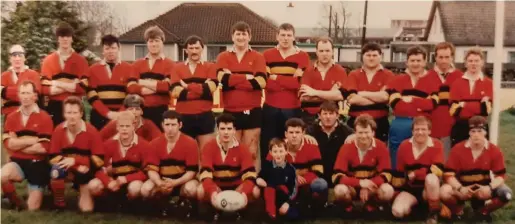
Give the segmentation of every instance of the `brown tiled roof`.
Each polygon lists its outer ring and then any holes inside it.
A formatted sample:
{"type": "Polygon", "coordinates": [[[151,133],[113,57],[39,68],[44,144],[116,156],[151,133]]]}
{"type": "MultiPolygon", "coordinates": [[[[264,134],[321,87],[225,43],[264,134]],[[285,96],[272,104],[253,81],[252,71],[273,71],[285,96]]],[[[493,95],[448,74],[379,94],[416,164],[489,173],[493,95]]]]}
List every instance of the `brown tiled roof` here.
{"type": "MultiPolygon", "coordinates": [[[[433,22],[436,11],[438,8],[446,41],[452,42],[456,45],[468,45],[493,46],[495,38],[495,17],[496,5],[495,1],[440,1],[434,0],[429,17],[425,37],[427,39],[433,22]]],[[[505,1],[505,10],[504,33],[505,31],[504,42],[504,46],[515,46],[515,2],[511,1],[505,1]]]]}
{"type": "Polygon", "coordinates": [[[252,30],[251,44],[274,44],[276,41],[276,31],[277,27],[249,9],[241,4],[237,3],[183,3],[167,12],[153,19],[146,22],[122,35],[119,40],[123,43],[132,42],[144,42],[143,37],[143,33],[147,27],[157,24],[167,33],[166,42],[171,43],[181,43],[189,36],[194,34],[200,36],[208,43],[228,44],[232,42],[230,31],[233,24],[239,21],[243,21],[248,23],[252,30]]]}

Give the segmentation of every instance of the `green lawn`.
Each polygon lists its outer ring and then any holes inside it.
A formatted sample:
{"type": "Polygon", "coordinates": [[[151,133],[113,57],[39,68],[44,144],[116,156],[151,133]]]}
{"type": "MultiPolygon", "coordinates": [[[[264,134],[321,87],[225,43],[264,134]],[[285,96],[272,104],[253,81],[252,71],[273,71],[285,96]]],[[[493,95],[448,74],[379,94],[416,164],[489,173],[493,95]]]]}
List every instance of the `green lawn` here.
{"type": "MultiPolygon", "coordinates": [[[[138,217],[127,214],[89,214],[85,215],[77,212],[76,204],[69,203],[71,210],[58,213],[44,209],[43,211],[33,213],[24,211],[20,212],[6,209],[2,206],[1,213],[1,223],[32,223],[36,224],[57,223],[61,224],[74,223],[201,223],[193,220],[184,220],[144,217],[138,217]]],[[[507,180],[510,187],[515,189],[515,116],[503,111],[500,118],[500,147],[503,149],[507,167],[508,176],[507,180]]],[[[496,212],[494,216],[495,223],[515,223],[515,207],[513,203],[496,212]]],[[[321,223],[325,224],[334,223],[369,223],[369,221],[359,220],[331,220],[325,219],[306,223],[321,223]]],[[[74,192],[68,191],[68,201],[76,201],[74,192]]],[[[48,208],[51,199],[48,196],[45,201],[44,207],[48,208]]],[[[242,223],[260,223],[257,221],[242,221],[242,223]]],[[[377,221],[376,223],[395,223],[391,221],[377,221]]],[[[19,189],[25,189],[24,186],[19,186],[19,189]]],[[[422,223],[420,221],[410,223],[422,223]]]]}

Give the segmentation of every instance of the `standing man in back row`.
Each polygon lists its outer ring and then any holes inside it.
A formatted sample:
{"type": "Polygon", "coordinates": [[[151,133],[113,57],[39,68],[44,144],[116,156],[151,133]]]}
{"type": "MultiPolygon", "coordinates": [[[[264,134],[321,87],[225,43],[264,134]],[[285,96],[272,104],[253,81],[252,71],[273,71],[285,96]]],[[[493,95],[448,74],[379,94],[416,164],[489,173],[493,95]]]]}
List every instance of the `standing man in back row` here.
{"type": "MultiPolygon", "coordinates": [[[[290,23],[284,23],[279,26],[277,37],[278,44],[275,48],[268,49],[263,53],[266,63],[268,76],[267,85],[265,93],[265,102],[263,106],[263,122],[260,142],[261,158],[266,158],[268,151],[266,150],[271,139],[276,137],[283,138],[285,130],[284,125],[289,118],[297,117],[301,117],[300,101],[298,98],[298,91],[300,87],[300,81],[304,71],[309,65],[309,55],[294,45],[295,36],[295,29],[290,23]]],[[[262,164],[266,160],[262,159],[262,164]]]]}

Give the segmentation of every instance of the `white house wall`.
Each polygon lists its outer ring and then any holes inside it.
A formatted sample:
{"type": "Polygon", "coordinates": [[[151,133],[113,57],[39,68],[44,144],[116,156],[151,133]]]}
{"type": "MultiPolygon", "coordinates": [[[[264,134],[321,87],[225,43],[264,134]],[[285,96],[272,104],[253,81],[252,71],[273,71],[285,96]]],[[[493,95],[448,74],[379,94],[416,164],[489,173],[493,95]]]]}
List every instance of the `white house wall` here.
{"type": "Polygon", "coordinates": [[[428,38],[427,42],[437,43],[445,41],[444,31],[442,27],[442,23],[441,21],[439,9],[437,8],[435,12],[435,15],[433,21],[428,38]]]}
{"type": "MultiPolygon", "coordinates": [[[[458,63],[462,63],[464,62],[464,58],[466,51],[473,47],[471,46],[457,46],[456,49],[456,54],[455,61],[458,63]]],[[[493,63],[495,60],[495,48],[493,47],[481,47],[482,50],[487,52],[487,63],[493,63]]],[[[505,47],[503,50],[503,54],[502,63],[507,63],[509,59],[509,52],[515,52],[515,47],[505,47]]]]}

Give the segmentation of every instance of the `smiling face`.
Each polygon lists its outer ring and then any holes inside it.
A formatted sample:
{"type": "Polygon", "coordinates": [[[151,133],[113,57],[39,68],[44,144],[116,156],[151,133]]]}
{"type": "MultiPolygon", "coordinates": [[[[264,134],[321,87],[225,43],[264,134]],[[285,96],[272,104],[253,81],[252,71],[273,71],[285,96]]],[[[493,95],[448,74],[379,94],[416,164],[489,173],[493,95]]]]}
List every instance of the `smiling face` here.
{"type": "Polygon", "coordinates": [[[25,84],[27,85],[20,85],[20,87],[18,89],[18,97],[20,100],[21,106],[25,107],[29,107],[33,105],[34,105],[37,100],[37,95],[34,89],[34,86],[30,84],[25,84]]]}
{"type": "Polygon", "coordinates": [[[409,56],[406,63],[408,71],[413,74],[421,74],[424,70],[426,65],[426,61],[423,54],[414,54],[409,56]]]}
{"type": "Polygon", "coordinates": [[[273,145],[270,151],[270,153],[275,163],[280,164],[284,163],[287,152],[286,150],[286,146],[284,144],[282,145],[273,145]]]}
{"type": "Polygon", "coordinates": [[[245,31],[235,30],[233,34],[232,35],[232,40],[235,46],[239,48],[248,48],[251,37],[250,33],[247,31],[245,31]]]}
{"type": "Polygon", "coordinates": [[[164,44],[163,46],[163,40],[159,37],[155,37],[157,38],[149,38],[147,42],[147,44],[148,52],[152,55],[157,55],[161,54],[164,44]]]}

